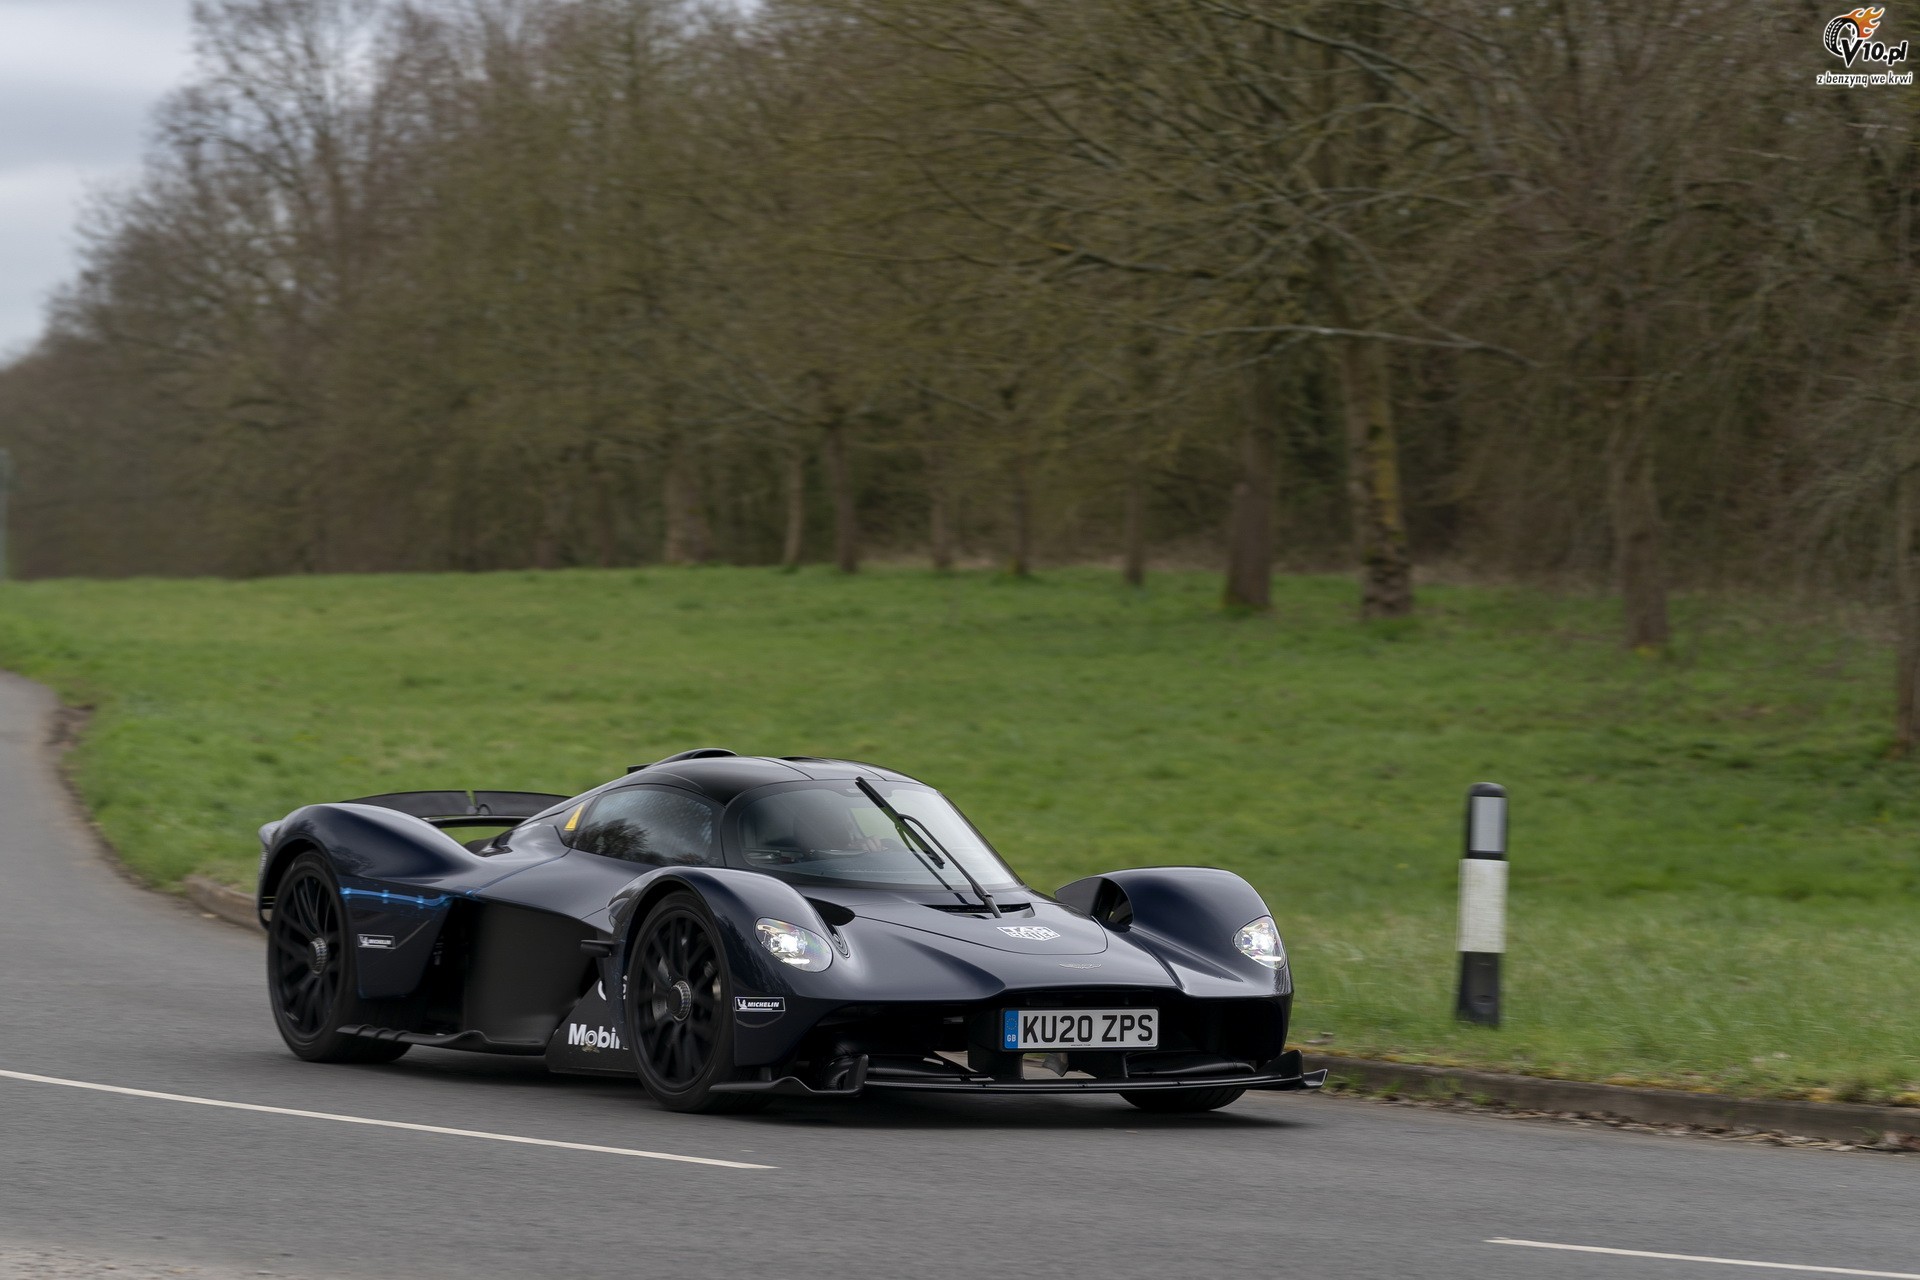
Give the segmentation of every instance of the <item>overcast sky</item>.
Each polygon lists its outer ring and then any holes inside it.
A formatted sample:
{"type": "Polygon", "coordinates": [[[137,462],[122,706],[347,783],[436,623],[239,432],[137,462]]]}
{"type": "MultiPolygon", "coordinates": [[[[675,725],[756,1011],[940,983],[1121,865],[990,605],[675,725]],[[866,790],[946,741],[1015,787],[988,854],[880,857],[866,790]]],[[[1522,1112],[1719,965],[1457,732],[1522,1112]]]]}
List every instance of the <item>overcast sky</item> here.
{"type": "Polygon", "coordinates": [[[170,88],[183,81],[190,67],[188,0],[0,0],[0,359],[17,354],[39,333],[45,297],[75,269],[75,216],[86,191],[125,180],[137,172],[151,106],[170,88]]]}

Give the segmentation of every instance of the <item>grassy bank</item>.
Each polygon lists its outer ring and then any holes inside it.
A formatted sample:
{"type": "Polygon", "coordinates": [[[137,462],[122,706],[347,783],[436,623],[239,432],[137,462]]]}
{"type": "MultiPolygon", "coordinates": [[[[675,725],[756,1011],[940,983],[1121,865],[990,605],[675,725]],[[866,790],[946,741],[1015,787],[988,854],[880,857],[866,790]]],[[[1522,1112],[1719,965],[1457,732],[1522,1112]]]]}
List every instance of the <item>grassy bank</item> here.
{"type": "Polygon", "coordinates": [[[1682,603],[1682,645],[1668,662],[1620,653],[1608,604],[1496,589],[1432,588],[1414,622],[1365,628],[1351,620],[1352,586],[1342,579],[1286,579],[1271,619],[1222,617],[1212,577],[1166,575],[1134,594],[1103,572],[1056,572],[1033,582],[888,570],[858,577],[715,569],[175,582],[56,582],[0,586],[0,664],[47,681],[97,713],[73,766],[103,828],[140,872],[163,883],[196,869],[243,884],[253,870],[256,825],[309,800],[447,784],[577,791],[635,763],[693,745],[878,759],[942,785],[1038,887],[1110,866],[1201,861],[1241,871],[1268,896],[1296,957],[1302,1038],[1330,1032],[1329,1050],[1741,1091],[1920,1101],[1920,771],[1884,759],[1887,654],[1856,635],[1742,607],[1682,603]],[[1514,793],[1509,1024],[1498,1032],[1458,1027],[1449,1017],[1460,794],[1483,777],[1514,793]]]}

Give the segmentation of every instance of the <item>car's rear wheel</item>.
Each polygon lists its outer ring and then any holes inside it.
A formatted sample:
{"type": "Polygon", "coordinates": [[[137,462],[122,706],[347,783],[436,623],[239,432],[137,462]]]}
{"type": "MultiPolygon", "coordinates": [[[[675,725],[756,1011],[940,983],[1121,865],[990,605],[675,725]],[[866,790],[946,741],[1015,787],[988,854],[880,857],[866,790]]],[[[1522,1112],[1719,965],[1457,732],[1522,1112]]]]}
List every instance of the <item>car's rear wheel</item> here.
{"type": "Polygon", "coordinates": [[[1157,1090],[1123,1091],[1120,1096],[1136,1107],[1149,1112],[1164,1114],[1189,1114],[1209,1111],[1229,1105],[1240,1098],[1246,1091],[1243,1087],[1222,1086],[1217,1088],[1167,1091],[1157,1090]]]}
{"type": "Polygon", "coordinates": [[[318,853],[299,855],[277,886],[268,931],[268,969],[269,993],[277,1028],[288,1047],[302,1059],[318,1062],[380,1063],[395,1060],[407,1052],[409,1045],[341,1034],[340,1027],[360,1020],[354,955],[347,944],[348,931],[343,900],[328,863],[318,853]]]}
{"type": "Polygon", "coordinates": [[[766,1096],[714,1091],[714,1086],[735,1079],[731,985],[716,923],[706,905],[693,893],[674,892],[657,903],[643,921],[628,965],[625,1001],[637,1069],[644,1087],[663,1106],[674,1111],[712,1113],[752,1111],[767,1104],[766,1096]]]}

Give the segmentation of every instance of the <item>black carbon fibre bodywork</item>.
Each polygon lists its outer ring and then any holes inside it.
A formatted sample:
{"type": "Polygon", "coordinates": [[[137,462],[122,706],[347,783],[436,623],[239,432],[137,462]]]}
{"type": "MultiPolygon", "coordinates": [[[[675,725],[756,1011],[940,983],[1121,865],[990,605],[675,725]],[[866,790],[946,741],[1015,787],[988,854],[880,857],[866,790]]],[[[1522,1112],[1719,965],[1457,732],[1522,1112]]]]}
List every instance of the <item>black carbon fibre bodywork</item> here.
{"type": "Polygon", "coordinates": [[[635,1076],[636,1068],[622,990],[640,924],[667,894],[693,893],[712,915],[730,984],[730,1078],[716,1090],[841,1097],[881,1088],[1048,1092],[1317,1087],[1285,1044],[1292,997],[1291,970],[1262,963],[1234,946],[1235,932],[1270,913],[1254,889],[1234,873],[1199,867],[1134,868],[1078,881],[1049,896],[1020,885],[994,893],[1002,916],[963,895],[928,890],[800,885],[748,866],[732,843],[737,805],[792,782],[857,779],[911,784],[903,774],[849,761],[749,758],[713,753],[649,765],[575,798],[516,792],[420,792],[306,806],[263,828],[259,911],[269,921],[278,884],[295,857],[317,850],[332,866],[344,905],[365,1022],[343,1029],[350,1035],[445,1048],[542,1056],[554,1071],[635,1076]],[[716,807],[722,857],[713,865],[646,865],[571,847],[566,820],[595,797],[633,785],[682,789],[716,807]],[[1159,1040],[1150,1050],[1088,1049],[1040,1056],[1009,1050],[1000,1030],[1007,1012],[1155,1011],[1159,1040]],[[783,964],[760,943],[755,924],[770,918],[831,939],[831,963],[814,971],[783,964]],[[464,843],[447,832],[458,826],[495,829],[496,834],[464,843]]]}

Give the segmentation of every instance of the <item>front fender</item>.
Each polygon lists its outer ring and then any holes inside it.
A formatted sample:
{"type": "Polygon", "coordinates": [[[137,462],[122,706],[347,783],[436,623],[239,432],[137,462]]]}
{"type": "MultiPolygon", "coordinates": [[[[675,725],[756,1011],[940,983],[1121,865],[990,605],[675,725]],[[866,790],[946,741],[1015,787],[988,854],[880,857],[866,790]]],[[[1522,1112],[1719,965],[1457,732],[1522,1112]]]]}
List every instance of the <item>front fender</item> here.
{"type": "Polygon", "coordinates": [[[815,906],[792,885],[759,873],[718,867],[676,867],[649,874],[617,893],[612,904],[610,930],[617,941],[604,973],[608,991],[621,990],[640,922],[662,897],[679,890],[692,891],[703,900],[716,919],[736,996],[780,1001],[779,1012],[723,1011],[735,1020],[734,1057],[739,1066],[761,1065],[780,1059],[829,1002],[846,957],[837,951],[832,965],[823,972],[802,972],[779,963],[759,944],[755,927],[759,918],[774,918],[811,930],[838,943],[840,939],[815,906]]]}
{"type": "Polygon", "coordinates": [[[1183,988],[1193,995],[1226,997],[1246,994],[1284,995],[1292,993],[1290,968],[1271,969],[1244,955],[1231,942],[1236,931],[1270,911],[1258,892],[1239,875],[1222,869],[1195,867],[1157,867],[1121,870],[1072,882],[1053,895],[1063,904],[1089,914],[1129,940],[1152,951],[1173,969],[1183,988]]]}
{"type": "Polygon", "coordinates": [[[779,919],[831,938],[834,932],[810,901],[790,884],[759,873],[727,868],[697,866],[668,868],[637,879],[614,896],[610,911],[611,931],[619,941],[616,953],[624,964],[634,942],[636,927],[659,899],[678,889],[692,890],[705,902],[720,924],[731,973],[736,983],[760,992],[785,992],[790,971],[781,965],[758,944],[754,925],[763,917],[779,919]]]}

